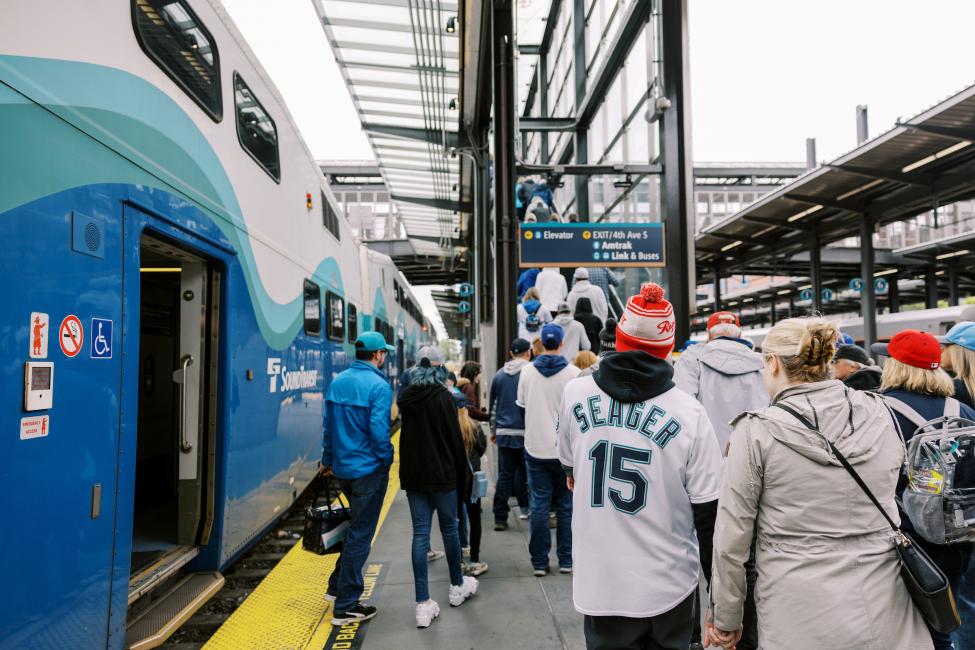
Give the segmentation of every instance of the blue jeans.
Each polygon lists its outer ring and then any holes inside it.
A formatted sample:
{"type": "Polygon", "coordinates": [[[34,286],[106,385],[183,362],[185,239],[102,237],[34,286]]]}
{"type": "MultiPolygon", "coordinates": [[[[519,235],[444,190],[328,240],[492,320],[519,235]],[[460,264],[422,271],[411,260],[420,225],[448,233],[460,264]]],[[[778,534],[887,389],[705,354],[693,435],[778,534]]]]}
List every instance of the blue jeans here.
{"type": "Polygon", "coordinates": [[[335,568],[329,578],[328,592],[336,595],[334,606],[334,612],[344,613],[358,602],[364,588],[362,569],[368,558],[388,484],[389,468],[383,467],[368,475],[355,479],[339,479],[338,483],[349,502],[352,518],[335,568]]]}
{"type": "Polygon", "coordinates": [[[497,448],[499,469],[493,504],[493,510],[495,522],[504,523],[507,519],[510,508],[507,502],[512,494],[517,498],[518,505],[523,511],[527,510],[529,504],[527,486],[524,450],[520,448],[499,447],[497,448]]]}
{"type": "Polygon", "coordinates": [[[559,565],[564,568],[572,567],[572,551],[571,530],[572,498],[566,484],[566,476],[558,460],[535,459],[526,453],[528,483],[531,496],[530,538],[529,549],[533,569],[547,569],[549,565],[549,553],[552,545],[551,534],[548,524],[549,512],[554,508],[557,521],[557,553],[559,565]]]}
{"type": "Polygon", "coordinates": [[[461,566],[461,549],[458,530],[457,494],[455,490],[444,492],[432,492],[406,491],[413,525],[412,554],[412,561],[415,585],[416,602],[420,603],[429,600],[428,577],[428,560],[427,556],[430,546],[430,538],[433,513],[436,511],[442,537],[452,585],[461,585],[463,581],[461,566]]]}
{"type": "Polygon", "coordinates": [[[961,620],[963,625],[950,636],[957,650],[966,650],[970,648],[975,648],[975,555],[973,555],[967,571],[962,575],[957,584],[953,586],[953,590],[961,620]]]}

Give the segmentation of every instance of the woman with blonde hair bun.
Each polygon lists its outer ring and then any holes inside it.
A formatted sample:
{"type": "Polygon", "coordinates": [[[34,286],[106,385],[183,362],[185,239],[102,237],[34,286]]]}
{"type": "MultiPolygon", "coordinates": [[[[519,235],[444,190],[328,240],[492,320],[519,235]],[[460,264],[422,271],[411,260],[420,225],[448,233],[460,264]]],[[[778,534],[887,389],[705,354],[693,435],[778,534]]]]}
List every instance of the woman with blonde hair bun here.
{"type": "Polygon", "coordinates": [[[894,499],[897,480],[905,452],[886,406],[878,395],[849,389],[840,381],[828,379],[839,331],[835,323],[819,318],[783,320],[771,329],[763,344],[763,380],[772,405],[735,418],[723,474],[714,539],[714,558],[711,588],[713,609],[708,615],[705,643],[730,649],[739,641],[747,591],[745,564],[755,541],[758,641],[762,648],[816,649],[839,648],[931,649],[931,637],[902,580],[891,527],[830,450],[830,443],[843,454],[896,523],[898,516],[894,499]]]}

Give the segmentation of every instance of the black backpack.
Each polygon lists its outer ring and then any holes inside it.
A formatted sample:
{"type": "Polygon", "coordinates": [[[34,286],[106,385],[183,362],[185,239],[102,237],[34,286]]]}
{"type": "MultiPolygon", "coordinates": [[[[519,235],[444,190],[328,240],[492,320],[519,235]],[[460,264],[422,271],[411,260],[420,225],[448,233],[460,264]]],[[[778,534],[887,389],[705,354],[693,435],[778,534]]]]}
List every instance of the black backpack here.
{"type": "Polygon", "coordinates": [[[534,184],[522,183],[518,189],[518,198],[523,206],[527,207],[530,202],[531,196],[534,188],[534,184]]]}
{"type": "Polygon", "coordinates": [[[525,321],[526,330],[533,333],[539,330],[541,326],[541,322],[538,316],[538,310],[540,309],[540,305],[536,305],[533,310],[529,310],[526,306],[526,323],[525,321]]]}

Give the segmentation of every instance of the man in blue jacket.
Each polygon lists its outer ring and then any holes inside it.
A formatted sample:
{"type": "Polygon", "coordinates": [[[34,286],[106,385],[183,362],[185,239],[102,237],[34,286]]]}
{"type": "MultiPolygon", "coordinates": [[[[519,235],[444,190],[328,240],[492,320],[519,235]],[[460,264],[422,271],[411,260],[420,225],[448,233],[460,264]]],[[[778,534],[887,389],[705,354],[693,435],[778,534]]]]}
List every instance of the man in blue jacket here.
{"type": "Polygon", "coordinates": [[[392,391],[382,369],[388,353],[394,350],[377,331],[365,331],[355,341],[356,361],[332,381],[326,397],[323,431],[322,473],[329,478],[334,476],[349,502],[352,518],[336,568],[330,576],[326,598],[334,601],[332,625],[339,626],[369,619],[377,614],[376,608],[358,602],[364,587],[362,571],[369,554],[387,487],[390,467],[394,459],[389,429],[392,399],[392,391]]]}
{"type": "Polygon", "coordinates": [[[497,444],[499,468],[493,507],[496,531],[502,531],[508,528],[509,499],[512,494],[516,496],[522,519],[527,519],[528,507],[527,479],[524,452],[524,409],[516,404],[518,385],[521,369],[530,362],[531,346],[527,339],[515,338],[509,349],[510,358],[493,378],[489,393],[489,406],[492,441],[497,444]]]}

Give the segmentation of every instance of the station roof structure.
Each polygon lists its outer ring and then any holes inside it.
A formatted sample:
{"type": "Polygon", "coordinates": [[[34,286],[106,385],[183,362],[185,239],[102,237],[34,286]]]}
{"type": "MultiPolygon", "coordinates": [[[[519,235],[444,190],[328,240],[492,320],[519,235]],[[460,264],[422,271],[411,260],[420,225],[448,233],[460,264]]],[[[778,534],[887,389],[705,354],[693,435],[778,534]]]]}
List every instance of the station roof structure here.
{"type": "MultiPolygon", "coordinates": [[[[827,164],[823,164],[770,193],[735,214],[703,230],[696,237],[696,259],[700,280],[705,282],[716,267],[721,274],[737,273],[761,275],[788,274],[787,268],[789,258],[809,248],[809,232],[815,228],[822,244],[859,235],[860,222],[868,213],[878,225],[907,219],[936,207],[975,196],[975,185],[971,182],[975,162],[975,85],[962,91],[827,164]]],[[[911,251],[895,251],[901,261],[911,254],[917,259],[940,249],[926,244],[911,251]]]]}
{"type": "Polygon", "coordinates": [[[462,213],[471,209],[461,204],[460,157],[450,151],[457,144],[460,65],[457,2],[412,2],[408,0],[316,0],[315,6],[330,45],[371,146],[392,201],[402,217],[412,254],[394,255],[395,262],[413,284],[448,283],[461,276],[466,238],[462,213]]]}

